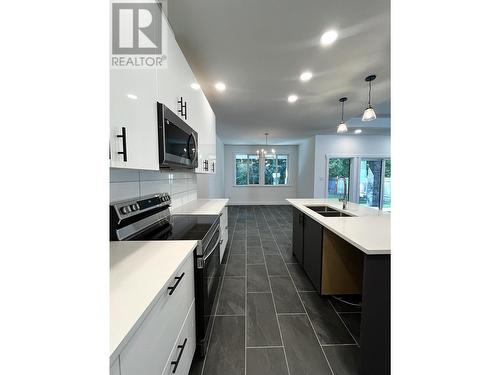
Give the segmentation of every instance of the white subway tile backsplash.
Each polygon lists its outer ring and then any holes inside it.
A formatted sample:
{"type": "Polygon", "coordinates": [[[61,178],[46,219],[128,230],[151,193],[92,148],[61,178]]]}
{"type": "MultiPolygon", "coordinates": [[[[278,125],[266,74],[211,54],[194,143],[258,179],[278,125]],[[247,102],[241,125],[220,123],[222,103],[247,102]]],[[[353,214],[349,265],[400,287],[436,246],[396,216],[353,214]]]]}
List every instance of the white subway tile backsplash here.
{"type": "Polygon", "coordinates": [[[129,199],[140,196],[139,186],[138,182],[110,182],[110,202],[114,202],[129,199]]]}
{"type": "Polygon", "coordinates": [[[197,199],[197,179],[195,173],[186,171],[171,171],[163,170],[159,171],[131,170],[126,169],[110,168],[110,202],[122,200],[158,193],[169,193],[172,198],[172,203],[173,207],[178,207],[191,201],[197,199]]]}
{"type": "Polygon", "coordinates": [[[110,168],[110,181],[111,183],[116,182],[124,182],[139,181],[139,171],[137,170],[128,169],[114,168],[110,168]]]}
{"type": "Polygon", "coordinates": [[[177,194],[188,191],[188,180],[186,179],[181,179],[177,180],[174,180],[172,186],[172,194],[177,194]]]}
{"type": "Polygon", "coordinates": [[[172,193],[171,188],[171,182],[173,181],[165,180],[161,180],[159,181],[140,181],[140,187],[141,195],[148,195],[158,193],[166,193],[170,194],[172,193]]]}
{"type": "Polygon", "coordinates": [[[172,172],[165,171],[161,170],[159,171],[141,170],[140,173],[140,180],[143,181],[148,181],[167,180],[172,179],[172,172]]]}

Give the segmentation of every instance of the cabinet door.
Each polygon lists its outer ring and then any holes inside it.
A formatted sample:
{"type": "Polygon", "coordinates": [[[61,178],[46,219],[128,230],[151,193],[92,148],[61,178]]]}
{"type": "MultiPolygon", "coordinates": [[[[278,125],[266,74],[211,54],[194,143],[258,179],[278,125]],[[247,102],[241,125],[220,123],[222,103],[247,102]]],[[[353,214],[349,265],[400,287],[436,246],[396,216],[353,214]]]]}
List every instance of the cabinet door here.
{"type": "MultiPolygon", "coordinates": [[[[158,301],[129,341],[120,353],[120,361],[121,375],[161,375],[174,346],[176,338],[180,330],[194,298],[194,264],[193,255],[191,254],[174,276],[178,277],[182,276],[172,294],[166,288],[158,301]]],[[[168,286],[174,286],[177,281],[173,278],[168,281],[168,286]]]]}
{"type": "Polygon", "coordinates": [[[197,117],[199,144],[199,152],[198,159],[199,165],[195,172],[200,173],[205,173],[216,174],[216,120],[215,115],[206,97],[202,93],[202,99],[200,105],[200,111],[196,113],[197,117]]]}
{"type": "Polygon", "coordinates": [[[157,101],[156,68],[110,69],[110,151],[111,167],[137,169],[159,170],[156,99],[157,101]],[[122,133],[124,127],[125,139],[121,137],[122,133]],[[126,147],[126,162],[125,155],[119,153],[125,151],[126,147]]]}
{"type": "Polygon", "coordinates": [[[193,120],[192,114],[196,95],[199,95],[197,90],[193,90],[190,86],[195,80],[194,76],[175,38],[175,36],[164,14],[162,16],[162,50],[166,52],[167,59],[165,64],[158,68],[158,100],[181,118],[185,122],[195,130],[197,130],[193,120]],[[179,114],[180,105],[177,101],[181,99],[186,103],[187,113],[187,119],[179,114]]]}
{"type": "Polygon", "coordinates": [[[163,375],[188,375],[192,361],[196,348],[196,338],[195,315],[195,304],[193,300],[188,314],[181,330],[178,335],[176,343],[174,346],[167,364],[166,365],[163,375]]]}
{"type": "Polygon", "coordinates": [[[321,292],[321,279],[322,257],[322,249],[323,229],[321,225],[306,215],[304,215],[304,235],[303,264],[304,270],[309,277],[313,285],[318,292],[321,292]]]}
{"type": "Polygon", "coordinates": [[[293,252],[299,264],[303,265],[303,234],[304,230],[303,225],[303,218],[304,214],[300,211],[294,207],[293,214],[293,252]]]}

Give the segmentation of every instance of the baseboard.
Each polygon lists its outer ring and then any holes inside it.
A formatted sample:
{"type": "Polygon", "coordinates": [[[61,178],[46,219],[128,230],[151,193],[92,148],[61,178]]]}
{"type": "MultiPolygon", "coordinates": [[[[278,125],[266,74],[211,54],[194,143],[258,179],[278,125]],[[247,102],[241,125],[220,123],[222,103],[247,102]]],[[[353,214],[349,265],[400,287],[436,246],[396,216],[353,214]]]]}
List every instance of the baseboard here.
{"type": "Polygon", "coordinates": [[[289,205],[289,204],[286,200],[278,201],[250,201],[252,202],[245,201],[241,201],[241,202],[229,200],[228,205],[236,205],[240,206],[249,205],[249,206],[254,205],[289,205]]]}

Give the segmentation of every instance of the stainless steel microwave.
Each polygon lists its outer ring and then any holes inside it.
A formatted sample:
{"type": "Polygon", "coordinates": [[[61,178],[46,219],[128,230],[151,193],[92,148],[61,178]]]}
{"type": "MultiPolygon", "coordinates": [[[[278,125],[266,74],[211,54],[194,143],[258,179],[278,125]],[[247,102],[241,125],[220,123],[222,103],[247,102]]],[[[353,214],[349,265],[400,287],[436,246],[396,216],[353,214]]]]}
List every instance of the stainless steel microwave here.
{"type": "Polygon", "coordinates": [[[167,108],[164,104],[157,102],[158,122],[159,156],[160,168],[186,168],[193,169],[198,166],[198,133],[195,131],[173,112],[167,108]]]}

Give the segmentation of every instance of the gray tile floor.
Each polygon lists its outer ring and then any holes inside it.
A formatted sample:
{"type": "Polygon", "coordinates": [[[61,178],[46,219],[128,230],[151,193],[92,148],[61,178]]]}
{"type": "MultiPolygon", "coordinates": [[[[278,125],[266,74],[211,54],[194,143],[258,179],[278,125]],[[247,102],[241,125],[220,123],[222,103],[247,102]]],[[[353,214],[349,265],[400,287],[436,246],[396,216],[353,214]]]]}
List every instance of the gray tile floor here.
{"type": "Polygon", "coordinates": [[[224,259],[222,287],[217,302],[216,315],[212,327],[207,356],[203,359],[195,358],[189,374],[208,375],[285,375],[306,374],[351,375],[358,374],[360,309],[321,296],[315,291],[307,277],[292,255],[292,209],[288,206],[229,206],[229,242],[224,259]]]}

